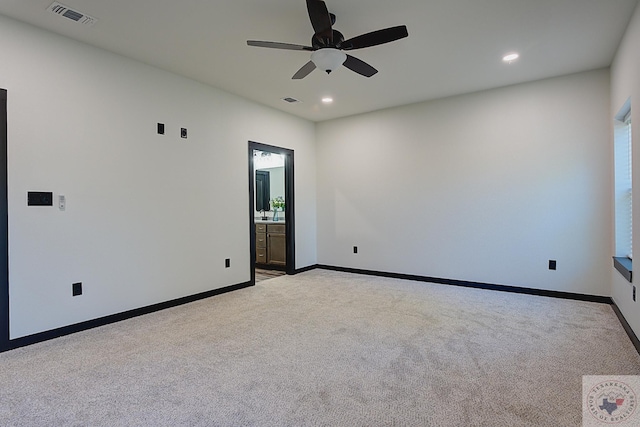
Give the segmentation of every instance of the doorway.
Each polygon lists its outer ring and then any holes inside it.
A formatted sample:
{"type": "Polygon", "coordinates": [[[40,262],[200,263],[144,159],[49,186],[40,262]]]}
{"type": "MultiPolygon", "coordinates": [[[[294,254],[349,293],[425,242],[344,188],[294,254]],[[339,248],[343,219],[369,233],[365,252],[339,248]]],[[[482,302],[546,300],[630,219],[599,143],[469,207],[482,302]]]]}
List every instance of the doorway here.
{"type": "Polygon", "coordinates": [[[295,213],[294,190],[294,150],[249,141],[248,148],[249,175],[250,251],[251,284],[256,284],[256,266],[283,271],[287,274],[295,274],[295,213]],[[275,162],[270,167],[260,166],[257,156],[262,159],[271,157],[275,162]],[[256,261],[260,256],[260,262],[256,261]]]}

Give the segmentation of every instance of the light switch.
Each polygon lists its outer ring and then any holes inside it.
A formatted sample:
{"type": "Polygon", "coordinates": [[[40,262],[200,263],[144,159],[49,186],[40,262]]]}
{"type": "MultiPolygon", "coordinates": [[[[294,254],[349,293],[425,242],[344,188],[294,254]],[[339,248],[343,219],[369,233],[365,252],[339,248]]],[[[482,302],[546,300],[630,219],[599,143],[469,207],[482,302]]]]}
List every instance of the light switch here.
{"type": "Polygon", "coordinates": [[[59,210],[61,211],[65,211],[66,207],[66,197],[63,195],[59,195],[58,198],[58,202],[59,210]]]}

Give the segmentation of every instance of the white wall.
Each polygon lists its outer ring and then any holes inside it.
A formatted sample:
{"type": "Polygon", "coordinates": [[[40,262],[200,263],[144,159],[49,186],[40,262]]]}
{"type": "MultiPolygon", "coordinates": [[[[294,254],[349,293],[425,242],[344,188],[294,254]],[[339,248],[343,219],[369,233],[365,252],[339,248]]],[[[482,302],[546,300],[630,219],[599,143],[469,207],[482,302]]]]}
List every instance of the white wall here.
{"type": "Polygon", "coordinates": [[[296,231],[296,268],[316,264],[315,205],[315,128],[313,124],[167,72],[20,23],[0,16],[0,87],[8,89],[9,223],[10,283],[10,337],[14,338],[250,280],[249,256],[248,140],[295,149],[296,231]],[[67,197],[67,210],[26,206],[26,191],[50,191],[67,197]],[[72,298],[71,283],[83,281],[84,295],[72,298]],[[156,122],[166,123],[166,136],[156,135],[156,122]],[[179,127],[188,127],[188,140],[179,138],[179,127]],[[231,258],[231,268],[224,269],[224,258],[231,258]]]}
{"type": "Polygon", "coordinates": [[[318,263],[330,265],[606,296],[610,295],[612,162],[609,144],[609,71],[600,70],[397,108],[322,123],[317,126],[318,186],[318,263]],[[549,259],[557,260],[558,271],[547,270],[549,259]],[[360,253],[353,255],[352,246],[357,245],[360,253]]]}
{"type": "MultiPolygon", "coordinates": [[[[639,263],[640,221],[640,167],[640,116],[640,54],[640,7],[636,7],[636,9],[611,67],[611,107],[608,120],[613,123],[614,118],[627,100],[631,97],[632,131],[633,145],[632,149],[633,177],[633,221],[634,225],[633,234],[635,264],[639,263]]],[[[611,265],[610,269],[612,277],[612,297],[620,309],[637,336],[640,336],[640,315],[639,298],[635,303],[632,299],[632,285],[621,276],[611,265]]],[[[613,153],[613,134],[610,135],[611,149],[613,153]]]]}

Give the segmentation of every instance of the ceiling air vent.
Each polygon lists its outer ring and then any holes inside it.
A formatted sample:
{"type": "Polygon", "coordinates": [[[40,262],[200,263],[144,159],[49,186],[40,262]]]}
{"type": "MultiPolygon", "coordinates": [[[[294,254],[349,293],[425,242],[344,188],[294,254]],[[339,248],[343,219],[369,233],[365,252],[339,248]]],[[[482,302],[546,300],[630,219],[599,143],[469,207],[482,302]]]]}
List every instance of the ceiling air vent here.
{"type": "Polygon", "coordinates": [[[49,11],[57,15],[62,16],[78,23],[89,26],[93,26],[97,21],[97,19],[88,15],[72,9],[58,2],[53,2],[48,8],[49,11]]]}
{"type": "Polygon", "coordinates": [[[284,97],[286,98],[282,98],[282,100],[288,103],[292,103],[290,104],[296,103],[300,103],[301,101],[297,99],[290,97],[284,97]]]}

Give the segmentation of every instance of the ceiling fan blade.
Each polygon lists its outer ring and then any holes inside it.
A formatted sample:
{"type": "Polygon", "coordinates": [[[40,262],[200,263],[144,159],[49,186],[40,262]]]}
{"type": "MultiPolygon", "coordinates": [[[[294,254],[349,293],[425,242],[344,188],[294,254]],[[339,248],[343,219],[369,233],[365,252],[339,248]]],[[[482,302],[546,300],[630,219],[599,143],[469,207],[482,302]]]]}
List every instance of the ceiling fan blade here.
{"type": "Polygon", "coordinates": [[[314,51],[314,47],[293,44],[277,42],[264,41],[248,40],[246,44],[250,46],[281,49],[294,50],[314,51]]]}
{"type": "Polygon", "coordinates": [[[345,41],[340,44],[339,49],[348,50],[364,48],[391,42],[408,36],[407,26],[400,26],[392,27],[364,34],[345,41]]]}
{"type": "Polygon", "coordinates": [[[347,54],[347,59],[342,65],[353,71],[366,77],[370,77],[379,71],[362,60],[347,54]]]}
{"type": "Polygon", "coordinates": [[[347,58],[343,65],[353,71],[366,77],[370,77],[377,73],[378,71],[370,65],[363,61],[350,55],[347,55],[347,58]]]}
{"type": "Polygon", "coordinates": [[[296,72],[292,78],[293,79],[301,79],[305,77],[310,73],[316,68],[316,66],[312,61],[308,61],[301,69],[296,72]]]}
{"type": "Polygon", "coordinates": [[[310,20],[315,32],[315,36],[326,45],[332,44],[333,42],[332,20],[325,2],[321,0],[306,0],[310,20]]]}

